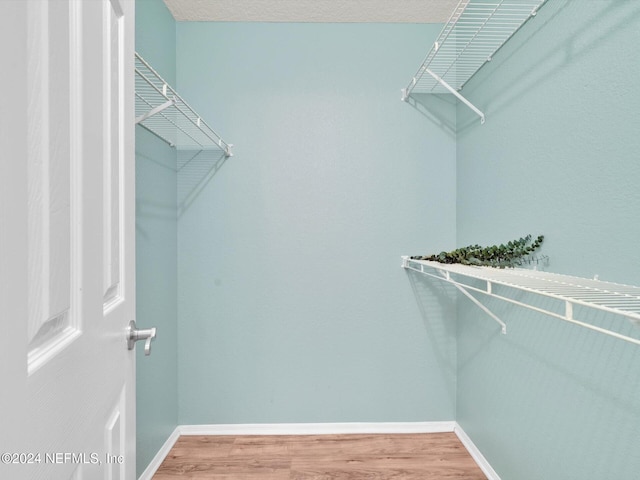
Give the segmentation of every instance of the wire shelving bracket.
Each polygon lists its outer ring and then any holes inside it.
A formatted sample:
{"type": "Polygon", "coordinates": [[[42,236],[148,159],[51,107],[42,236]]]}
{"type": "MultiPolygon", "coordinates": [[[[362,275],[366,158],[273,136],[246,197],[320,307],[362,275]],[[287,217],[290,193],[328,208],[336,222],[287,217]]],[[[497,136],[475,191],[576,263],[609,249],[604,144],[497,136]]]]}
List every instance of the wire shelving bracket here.
{"type": "Polygon", "coordinates": [[[517,305],[623,340],[640,345],[640,338],[632,337],[574,318],[574,306],[578,305],[626,317],[635,325],[640,326],[640,287],[630,286],[597,280],[521,268],[508,268],[480,267],[455,264],[444,264],[432,261],[416,260],[402,256],[402,267],[452,284],[501,325],[502,334],[506,334],[506,324],[468,291],[473,291],[517,305]],[[497,293],[493,286],[499,286],[544,297],[552,298],[562,303],[564,311],[560,312],[538,306],[497,293]]]}
{"type": "Polygon", "coordinates": [[[547,0],[461,0],[453,12],[418,70],[406,88],[402,89],[402,100],[407,102],[412,93],[452,93],[480,117],[481,123],[485,122],[485,114],[460,93],[466,83],[504,44],[527,20],[536,15],[538,10],[547,0]]]}
{"type": "Polygon", "coordinates": [[[137,52],[135,58],[135,97],[136,123],[142,126],[175,148],[204,150],[221,149],[226,157],[232,156],[232,145],[224,141],[177,93],[137,52]]]}

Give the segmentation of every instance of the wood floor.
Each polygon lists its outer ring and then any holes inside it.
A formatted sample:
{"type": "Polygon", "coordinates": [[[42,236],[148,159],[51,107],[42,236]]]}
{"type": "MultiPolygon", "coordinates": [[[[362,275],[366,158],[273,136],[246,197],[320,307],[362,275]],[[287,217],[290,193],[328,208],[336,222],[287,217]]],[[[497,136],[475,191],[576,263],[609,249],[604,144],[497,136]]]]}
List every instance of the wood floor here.
{"type": "Polygon", "coordinates": [[[198,436],[181,436],[154,476],[153,480],[180,479],[253,480],[305,480],[338,479],[352,480],[439,479],[487,480],[484,475],[454,433],[435,433],[431,434],[358,435],[198,436]]]}

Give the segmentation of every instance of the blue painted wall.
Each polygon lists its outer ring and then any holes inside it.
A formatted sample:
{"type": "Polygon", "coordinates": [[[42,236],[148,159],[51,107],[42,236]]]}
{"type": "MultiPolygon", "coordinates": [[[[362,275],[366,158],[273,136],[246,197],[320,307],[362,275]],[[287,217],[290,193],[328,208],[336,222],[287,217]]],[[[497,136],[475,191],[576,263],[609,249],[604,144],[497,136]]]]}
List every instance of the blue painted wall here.
{"type": "MultiPolygon", "coordinates": [[[[152,356],[144,357],[142,345],[137,346],[137,471],[139,476],[177,425],[177,244],[177,184],[176,153],[165,143],[141,127],[136,127],[136,225],[137,323],[141,328],[158,327],[158,335],[152,346],[152,356]]],[[[175,84],[175,23],[162,0],[136,0],[136,50],[169,82],[175,84]]]]}
{"type": "MultiPolygon", "coordinates": [[[[177,89],[224,138],[237,144],[232,160],[213,154],[169,156],[170,150],[140,135],[152,161],[138,159],[139,233],[139,305],[169,303],[163,314],[173,309],[171,288],[177,288],[178,341],[165,349],[174,356],[161,367],[139,374],[139,396],[148,390],[157,415],[147,405],[139,406],[139,455],[149,460],[176,424],[224,423],[458,420],[504,480],[635,478],[640,468],[640,376],[639,348],[523,309],[489,301],[488,306],[507,321],[509,334],[501,336],[497,325],[452,291],[399,268],[399,255],[434,252],[456,245],[500,242],[529,233],[545,233],[549,270],[637,285],[640,259],[636,252],[640,137],[637,47],[640,42],[640,6],[634,1],[592,0],[587,9],[577,0],[551,0],[465,88],[464,93],[488,115],[482,127],[473,113],[444,96],[418,97],[411,107],[399,101],[399,92],[439,31],[435,25],[177,24],[177,89]],[[175,205],[156,188],[155,178],[165,179],[175,205]],[[168,255],[149,255],[144,246],[160,242],[168,255]],[[153,284],[169,278],[171,268],[177,272],[177,286],[153,284]],[[142,230],[153,225],[164,233],[142,237],[142,230]],[[171,228],[178,231],[177,245],[170,244],[171,228]],[[141,269],[152,287],[141,288],[141,269]],[[154,414],[164,426],[152,427],[154,414]],[[171,266],[171,249],[179,260],[171,266]]],[[[173,28],[160,2],[138,0],[139,18],[138,49],[172,81],[171,31],[157,40],[150,32],[173,28]]],[[[638,336],[628,322],[598,313],[576,311],[590,321],[638,336]]]]}
{"type": "Polygon", "coordinates": [[[179,422],[185,424],[452,420],[455,412],[455,333],[451,323],[451,300],[440,303],[439,292],[431,292],[421,279],[412,279],[400,267],[400,255],[449,246],[455,242],[455,136],[450,128],[455,122],[455,105],[444,100],[437,103],[447,125],[400,102],[400,92],[440,29],[433,25],[382,25],[178,23],[177,28],[178,83],[181,94],[228,141],[237,144],[234,157],[223,163],[218,155],[179,159],[178,188],[179,422]]]}
{"type": "MultiPolygon", "coordinates": [[[[483,127],[464,105],[457,106],[457,245],[503,242],[527,233],[547,235],[543,252],[551,258],[548,270],[636,285],[640,284],[639,236],[640,185],[640,97],[637,80],[640,76],[640,4],[635,1],[594,0],[589,2],[552,0],[523,28],[465,88],[466,95],[488,115],[483,127]]],[[[508,336],[501,336],[497,325],[462,298],[459,303],[457,419],[504,480],[637,478],[640,465],[640,348],[554,319],[500,303],[487,302],[508,323],[508,336]]],[[[623,319],[579,311],[590,321],[639,337],[640,332],[623,319]]]]}

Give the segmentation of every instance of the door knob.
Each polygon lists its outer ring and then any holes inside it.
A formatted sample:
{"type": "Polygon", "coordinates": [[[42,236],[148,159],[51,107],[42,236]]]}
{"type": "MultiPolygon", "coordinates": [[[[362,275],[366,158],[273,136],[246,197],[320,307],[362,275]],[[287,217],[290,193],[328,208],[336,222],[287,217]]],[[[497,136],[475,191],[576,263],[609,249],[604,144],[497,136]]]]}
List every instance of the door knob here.
{"type": "Polygon", "coordinates": [[[127,328],[126,339],[127,337],[127,345],[129,350],[133,350],[136,342],[141,340],[145,340],[144,351],[146,356],[150,355],[151,347],[151,341],[156,338],[156,329],[155,327],[147,329],[137,329],[135,320],[131,320],[127,328]]]}

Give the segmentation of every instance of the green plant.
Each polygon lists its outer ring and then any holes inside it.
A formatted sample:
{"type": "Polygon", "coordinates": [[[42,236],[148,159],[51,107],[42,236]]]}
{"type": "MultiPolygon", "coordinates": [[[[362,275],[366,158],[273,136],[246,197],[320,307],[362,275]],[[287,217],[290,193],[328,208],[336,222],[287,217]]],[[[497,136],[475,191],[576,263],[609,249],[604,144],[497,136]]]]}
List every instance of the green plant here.
{"type": "Polygon", "coordinates": [[[487,266],[502,268],[519,266],[528,263],[535,259],[532,255],[541,245],[544,239],[543,235],[538,236],[534,241],[531,235],[527,235],[526,237],[503,244],[486,247],[482,247],[478,245],[472,245],[454,250],[450,252],[442,252],[436,255],[424,256],[412,256],[411,259],[435,261],[442,263],[449,264],[458,263],[466,265],[487,266]]]}

